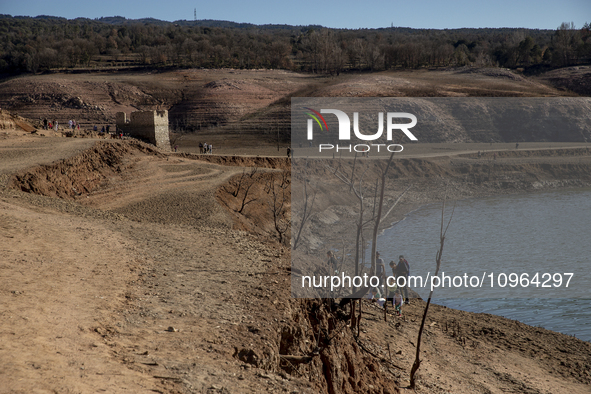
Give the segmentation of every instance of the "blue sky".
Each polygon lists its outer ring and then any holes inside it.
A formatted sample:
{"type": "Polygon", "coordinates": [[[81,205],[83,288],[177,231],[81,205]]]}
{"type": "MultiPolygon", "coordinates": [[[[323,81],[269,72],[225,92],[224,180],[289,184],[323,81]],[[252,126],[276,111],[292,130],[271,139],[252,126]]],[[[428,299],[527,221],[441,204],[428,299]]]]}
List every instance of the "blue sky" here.
{"type": "Polygon", "coordinates": [[[0,0],[0,14],[33,16],[42,15],[62,16],[71,19],[78,17],[96,18],[104,16],[122,16],[132,19],[148,17],[171,21],[184,19],[191,20],[197,8],[197,19],[215,19],[258,24],[279,24],[302,25],[314,24],[335,28],[374,28],[396,26],[419,28],[504,27],[518,27],[548,29],[555,29],[563,22],[574,22],[577,28],[591,21],[591,0],[499,0],[493,1],[471,0],[364,0],[317,1],[311,0],[289,1],[251,0],[211,0],[207,1],[165,0],[126,1],[104,0],[96,1],[74,0],[51,1],[43,0],[0,0]]]}

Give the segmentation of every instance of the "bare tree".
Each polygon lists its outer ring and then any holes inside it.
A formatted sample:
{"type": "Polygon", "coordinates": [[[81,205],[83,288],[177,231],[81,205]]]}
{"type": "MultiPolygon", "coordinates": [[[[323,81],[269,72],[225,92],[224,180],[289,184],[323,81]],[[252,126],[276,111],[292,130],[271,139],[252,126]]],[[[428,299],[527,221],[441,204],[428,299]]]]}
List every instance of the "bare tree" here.
{"type": "MultiPolygon", "coordinates": [[[[411,369],[410,376],[410,386],[413,390],[416,386],[415,375],[421,364],[420,351],[421,340],[428,311],[434,290],[432,288],[429,295],[423,315],[421,324],[418,335],[415,360],[411,369]]],[[[436,270],[434,276],[438,276],[441,264],[441,259],[444,246],[445,238],[448,229],[452,219],[455,208],[455,204],[447,224],[444,230],[445,197],[442,206],[440,236],[440,244],[439,249],[436,254],[436,270]]]]}
{"type": "Polygon", "coordinates": [[[289,188],[289,183],[286,179],[286,170],[280,180],[276,183],[274,173],[270,176],[266,186],[266,190],[270,197],[270,202],[269,206],[272,216],[275,230],[280,243],[283,243],[285,239],[285,234],[289,228],[290,223],[286,218],[286,204],[289,198],[287,191],[288,186],[289,188]]]}
{"type": "Polygon", "coordinates": [[[574,49],[578,39],[578,33],[573,22],[568,23],[564,22],[557,29],[553,40],[555,49],[557,56],[553,59],[555,63],[561,66],[566,66],[574,63],[575,53],[574,49]]]}
{"type": "Polygon", "coordinates": [[[257,200],[257,198],[248,198],[249,192],[251,188],[255,183],[252,179],[251,181],[247,182],[247,186],[244,188],[242,201],[241,202],[241,206],[239,210],[238,209],[238,213],[242,213],[244,209],[248,204],[257,200]]]}
{"type": "Polygon", "coordinates": [[[182,130],[178,130],[178,127],[176,132],[170,131],[169,134],[169,139],[171,147],[173,150],[175,145],[176,147],[181,140],[182,140],[185,135],[185,134],[182,133],[182,130]]]}
{"type": "Polygon", "coordinates": [[[245,168],[239,179],[234,180],[229,182],[229,186],[224,186],[223,190],[230,194],[237,199],[242,190],[243,197],[242,195],[241,205],[237,212],[242,213],[244,209],[248,204],[257,200],[257,198],[249,198],[249,193],[252,187],[256,182],[255,176],[259,168],[254,167],[251,171],[247,173],[245,168]]]}
{"type": "Polygon", "coordinates": [[[235,197],[237,197],[244,184],[248,182],[249,179],[253,181],[253,178],[256,174],[258,170],[258,167],[253,167],[249,173],[246,172],[246,169],[243,169],[243,173],[239,179],[230,181],[228,186],[230,187],[224,186],[223,190],[230,194],[231,194],[235,197]]]}
{"type": "MultiPolygon", "coordinates": [[[[380,190],[379,203],[377,207],[377,211],[375,215],[375,219],[373,232],[372,239],[371,262],[371,271],[372,275],[375,273],[376,265],[377,237],[379,228],[382,217],[382,212],[384,196],[385,189],[386,179],[387,174],[393,160],[395,152],[392,152],[388,161],[385,168],[381,174],[381,183],[380,190]]],[[[377,191],[377,185],[376,187],[376,193],[377,191]]]]}
{"type": "Polygon", "coordinates": [[[296,250],[300,239],[301,233],[305,225],[308,221],[312,213],[316,196],[316,192],[317,191],[313,190],[312,198],[310,202],[310,196],[308,192],[307,185],[307,180],[305,180],[304,183],[303,209],[301,220],[298,227],[298,231],[296,236],[294,240],[293,250],[296,250]]]}
{"type": "Polygon", "coordinates": [[[354,161],[351,177],[338,168],[334,169],[328,166],[327,166],[340,181],[349,186],[349,190],[353,192],[359,203],[359,210],[357,226],[355,256],[355,276],[359,275],[360,244],[360,242],[364,225],[364,210],[365,206],[364,202],[365,196],[365,191],[363,184],[364,177],[367,169],[361,174],[357,187],[355,184],[355,165],[356,161],[354,161]]]}

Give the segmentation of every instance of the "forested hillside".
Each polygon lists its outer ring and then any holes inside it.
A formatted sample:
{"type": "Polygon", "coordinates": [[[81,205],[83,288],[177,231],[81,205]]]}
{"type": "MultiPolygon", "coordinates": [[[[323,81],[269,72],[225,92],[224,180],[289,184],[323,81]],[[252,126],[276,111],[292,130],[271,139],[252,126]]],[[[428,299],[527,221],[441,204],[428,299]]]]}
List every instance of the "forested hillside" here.
{"type": "Polygon", "coordinates": [[[93,20],[81,18],[70,20],[63,18],[44,16],[32,17],[16,17],[0,15],[0,74],[16,74],[61,69],[75,69],[117,67],[169,67],[238,68],[243,69],[276,68],[326,74],[338,74],[344,71],[403,69],[470,65],[491,67],[523,68],[527,72],[587,63],[591,60],[591,28],[588,22],[580,29],[571,24],[563,23],[555,30],[542,30],[502,28],[432,30],[394,27],[390,28],[349,30],[324,28],[320,26],[254,25],[220,21],[184,21],[168,22],[155,19],[129,20],[122,17],[112,17],[93,20]]]}

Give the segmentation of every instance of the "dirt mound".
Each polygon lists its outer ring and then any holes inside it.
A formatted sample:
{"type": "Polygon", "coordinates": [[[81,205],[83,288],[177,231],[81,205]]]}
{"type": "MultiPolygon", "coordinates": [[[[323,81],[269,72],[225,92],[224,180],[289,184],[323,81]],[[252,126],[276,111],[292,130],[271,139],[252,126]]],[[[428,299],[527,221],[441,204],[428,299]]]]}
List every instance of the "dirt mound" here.
{"type": "Polygon", "coordinates": [[[211,91],[211,93],[220,93],[223,91],[232,91],[239,90],[252,93],[259,94],[273,94],[272,91],[262,86],[259,86],[255,83],[249,81],[239,80],[233,80],[225,78],[224,79],[212,81],[204,85],[204,88],[211,91]]]}
{"type": "Polygon", "coordinates": [[[514,81],[521,81],[519,82],[528,81],[522,76],[514,73],[507,69],[497,68],[481,68],[465,67],[454,72],[460,74],[478,74],[495,78],[503,78],[514,81]]]}
{"type": "Polygon", "coordinates": [[[579,66],[575,67],[570,67],[551,71],[543,74],[538,77],[539,80],[549,84],[559,89],[571,91],[582,96],[591,96],[591,66],[579,66]]]}
{"type": "Polygon", "coordinates": [[[153,96],[146,93],[137,86],[97,75],[88,76],[56,75],[32,77],[19,77],[0,83],[0,105],[10,109],[30,119],[40,119],[47,118],[52,121],[57,121],[63,125],[67,125],[68,120],[75,120],[83,127],[91,127],[96,124],[113,124],[116,112],[122,111],[128,113],[139,108],[146,109],[156,109],[161,102],[153,96]]]}
{"type": "MultiPolygon", "coordinates": [[[[194,131],[208,129],[213,129],[222,134],[237,134],[242,133],[259,135],[280,123],[289,123],[289,118],[282,117],[283,122],[279,122],[272,116],[267,116],[265,110],[275,102],[301,87],[301,83],[292,83],[293,76],[286,75],[284,80],[277,78],[275,74],[235,71],[225,73],[223,78],[217,78],[205,83],[193,83],[184,85],[182,99],[170,107],[169,116],[172,124],[178,124],[180,128],[194,131]]],[[[206,75],[202,78],[209,79],[218,75],[206,75]]]]}
{"type": "Polygon", "coordinates": [[[398,385],[391,376],[395,367],[385,359],[381,360],[363,349],[363,345],[354,337],[353,332],[348,325],[348,315],[329,301],[311,300],[294,300],[295,306],[291,324],[282,327],[279,346],[280,368],[294,377],[306,377],[323,392],[348,394],[359,393],[398,393],[398,385]],[[386,369],[390,373],[384,373],[386,369]]]}
{"type": "Polygon", "coordinates": [[[35,132],[36,128],[28,121],[24,118],[20,116],[16,116],[0,109],[0,129],[4,130],[9,129],[13,129],[22,130],[28,132],[35,132]]]}
{"type": "Polygon", "coordinates": [[[83,194],[87,194],[98,188],[110,177],[123,172],[134,163],[134,156],[142,154],[160,155],[157,151],[146,144],[134,141],[126,142],[106,142],[99,142],[93,147],[71,158],[59,161],[50,165],[39,166],[22,173],[14,175],[9,182],[9,187],[30,193],[66,199],[72,199],[83,194]]]}
{"type": "Polygon", "coordinates": [[[328,97],[354,97],[405,96],[403,90],[412,86],[417,87],[425,87],[424,83],[418,82],[412,83],[406,79],[398,77],[394,75],[382,74],[374,75],[360,75],[343,78],[339,81],[319,88],[315,95],[319,97],[325,96],[328,97]]]}
{"type": "Polygon", "coordinates": [[[291,237],[290,225],[291,219],[291,172],[288,167],[278,171],[261,170],[257,167],[253,167],[249,170],[244,169],[242,173],[234,176],[218,188],[216,196],[221,205],[226,207],[233,219],[235,229],[247,231],[254,234],[276,238],[279,242],[287,245],[291,237]]]}

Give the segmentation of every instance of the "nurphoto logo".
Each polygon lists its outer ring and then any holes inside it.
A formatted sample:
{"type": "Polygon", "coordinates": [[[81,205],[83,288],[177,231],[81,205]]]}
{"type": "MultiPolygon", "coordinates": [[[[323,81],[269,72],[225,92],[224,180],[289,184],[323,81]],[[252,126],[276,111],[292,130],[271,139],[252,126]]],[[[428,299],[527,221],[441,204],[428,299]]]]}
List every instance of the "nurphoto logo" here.
{"type": "MultiPolygon", "coordinates": [[[[311,142],[314,138],[314,121],[322,131],[328,132],[328,126],[326,121],[322,114],[330,114],[335,115],[338,122],[338,139],[340,143],[342,141],[351,142],[351,121],[349,116],[343,111],[336,109],[321,109],[318,111],[308,107],[304,107],[306,113],[310,118],[307,119],[307,139],[311,142]]],[[[410,113],[402,112],[388,112],[386,115],[386,141],[393,141],[393,131],[400,130],[412,141],[419,140],[408,130],[417,124],[417,120],[416,116],[410,113]],[[398,123],[400,119],[410,119],[409,123],[398,123]]],[[[338,152],[342,150],[360,152],[368,152],[373,148],[380,152],[380,147],[385,147],[388,152],[402,152],[403,146],[399,144],[382,144],[366,143],[350,145],[322,143],[318,145],[319,152],[334,149],[338,152]]],[[[365,141],[375,141],[381,138],[384,132],[384,113],[379,111],[377,130],[374,134],[365,134],[361,132],[359,125],[359,112],[353,112],[353,131],[354,135],[358,140],[365,141]]]]}

